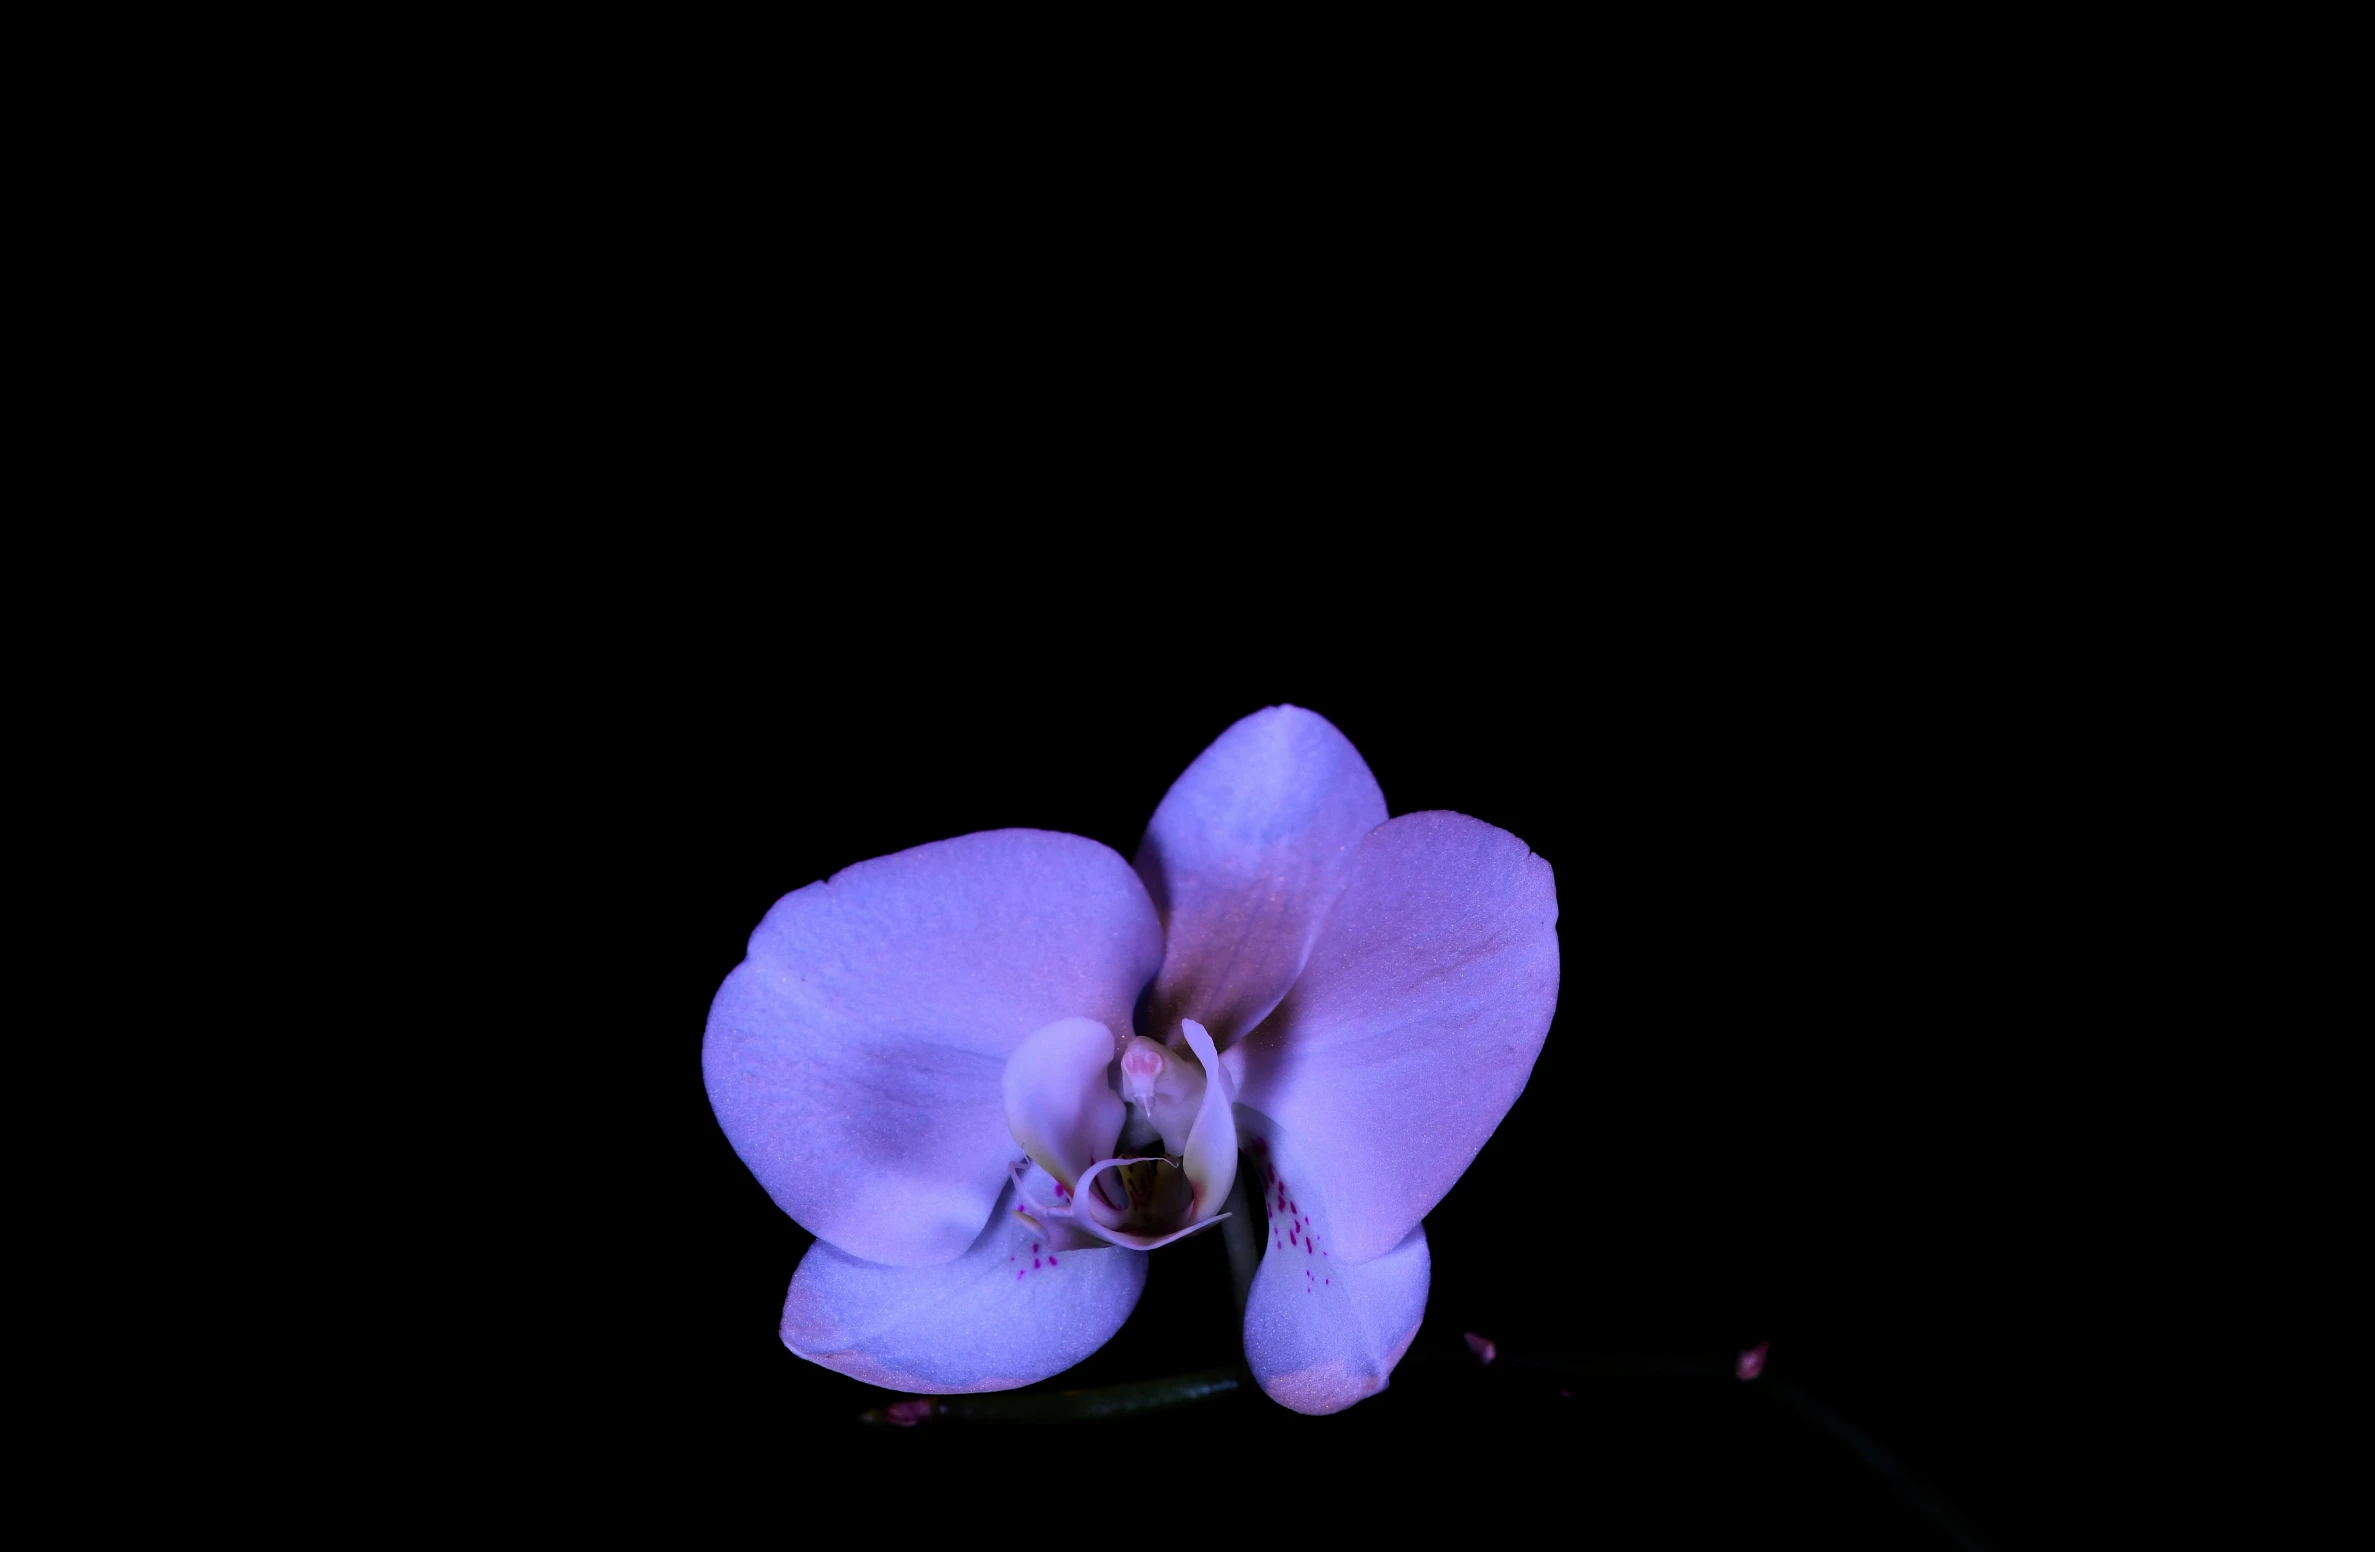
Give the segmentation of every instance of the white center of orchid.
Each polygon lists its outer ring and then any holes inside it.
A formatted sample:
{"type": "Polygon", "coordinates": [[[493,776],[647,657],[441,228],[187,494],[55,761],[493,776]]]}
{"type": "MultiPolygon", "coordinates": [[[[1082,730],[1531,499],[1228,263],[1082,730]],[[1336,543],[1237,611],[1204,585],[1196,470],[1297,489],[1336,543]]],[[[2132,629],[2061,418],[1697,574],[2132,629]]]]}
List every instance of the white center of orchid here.
{"type": "Polygon", "coordinates": [[[1235,1177],[1237,1144],[1229,1084],[1208,1031],[1193,1019],[1181,1022],[1186,1054],[1136,1034],[1117,1045],[1106,1025],[1076,1017],[1051,1024],[1029,1036],[1008,1060],[1004,1076],[1005,1109],[1016,1144],[1055,1182],[1054,1202],[1037,1199],[1017,1168],[1018,1213],[1050,1227],[1061,1222],[1109,1243],[1147,1250],[1216,1222],[1235,1177]]]}
{"type": "Polygon", "coordinates": [[[1144,1036],[1132,1036],[1120,1059],[1120,1095],[1130,1109],[1120,1145],[1126,1151],[1140,1151],[1159,1140],[1162,1153],[1176,1160],[1184,1154],[1203,1099],[1207,1076],[1198,1062],[1144,1036]]]}

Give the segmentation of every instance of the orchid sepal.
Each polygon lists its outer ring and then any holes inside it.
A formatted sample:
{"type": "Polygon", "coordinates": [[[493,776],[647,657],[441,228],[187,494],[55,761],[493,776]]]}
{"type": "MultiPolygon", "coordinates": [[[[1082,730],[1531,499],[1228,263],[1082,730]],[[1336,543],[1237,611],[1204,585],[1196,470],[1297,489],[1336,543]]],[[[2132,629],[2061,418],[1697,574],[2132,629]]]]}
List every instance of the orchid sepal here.
{"type": "Polygon", "coordinates": [[[1066,1370],[1103,1345],[1130,1314],[1144,1285],[1145,1256],[1073,1235],[1061,1224],[1035,1226],[1006,1209],[1025,1189],[1054,1195],[1052,1178],[1028,1170],[1007,1191],[964,1255],[946,1264],[904,1268],[863,1261],[819,1238],[802,1257],[787,1294],[779,1331],[784,1345],[800,1357],[864,1382],[898,1390],[945,1394],[1013,1389],[1066,1370]]]}
{"type": "Polygon", "coordinates": [[[1313,1416],[1339,1411],[1385,1389],[1423,1320],[1431,1276],[1431,1259],[1423,1226],[1415,1225],[1385,1254],[1355,1262],[1342,1252],[1328,1203],[1325,1172],[1278,1123],[1240,1105],[1237,1116],[1256,1170],[1247,1177],[1248,1195],[1261,1191],[1270,1232],[1244,1310],[1243,1339],[1247,1365],[1264,1392],[1280,1404],[1313,1416]]]}

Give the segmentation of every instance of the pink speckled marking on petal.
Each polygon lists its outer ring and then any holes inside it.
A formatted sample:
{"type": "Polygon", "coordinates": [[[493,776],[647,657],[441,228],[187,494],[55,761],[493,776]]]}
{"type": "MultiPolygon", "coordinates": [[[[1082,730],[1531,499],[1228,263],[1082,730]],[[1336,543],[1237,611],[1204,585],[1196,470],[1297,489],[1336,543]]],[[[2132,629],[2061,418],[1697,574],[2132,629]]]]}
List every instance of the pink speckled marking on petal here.
{"type": "Polygon", "coordinates": [[[1276,1155],[1277,1189],[1265,1202],[1275,1207],[1272,1248],[1257,1271],[1246,1309],[1244,1349],[1257,1381],[1273,1401],[1310,1414],[1339,1411],[1380,1390],[1416,1334],[1425,1304],[1430,1265],[1422,1232],[1414,1231],[1407,1242],[1373,1264],[1346,1265],[1348,1284],[1339,1290],[1332,1263],[1324,1279],[1317,1264],[1323,1255],[1319,1222],[1333,1211],[1332,1179],[1302,1168],[1298,1157],[1274,1137],[1266,1139],[1267,1119],[1240,1108],[1238,1115],[1250,1151],[1267,1139],[1276,1155]],[[1276,1257],[1298,1246],[1304,1251],[1304,1290],[1308,1298],[1324,1291],[1329,1298],[1304,1305],[1282,1299],[1289,1265],[1276,1257]],[[1315,1196],[1308,1216],[1290,1182],[1315,1196]]]}
{"type": "Polygon", "coordinates": [[[1551,867],[1514,835],[1457,814],[1431,811],[1390,819],[1364,837],[1345,894],[1335,902],[1302,972],[1274,1012],[1227,1051],[1240,1078],[1239,1107],[1275,1125],[1274,1151],[1281,1176],[1311,1190],[1350,1266],[1365,1265],[1393,1250],[1458,1180],[1526,1084],[1550,1026],[1558,989],[1557,903],[1551,867]]]}

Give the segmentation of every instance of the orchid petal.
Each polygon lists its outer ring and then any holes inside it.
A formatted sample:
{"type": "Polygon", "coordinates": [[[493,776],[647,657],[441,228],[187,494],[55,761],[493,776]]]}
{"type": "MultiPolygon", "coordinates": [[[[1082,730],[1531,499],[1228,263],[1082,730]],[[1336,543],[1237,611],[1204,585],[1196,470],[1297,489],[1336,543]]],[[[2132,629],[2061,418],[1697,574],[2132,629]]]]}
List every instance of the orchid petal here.
{"type": "MultiPolygon", "coordinates": [[[[1146,1256],[1137,1250],[1087,1245],[1052,1227],[1034,1226],[1012,1210],[1016,1189],[1010,1184],[970,1248],[955,1260],[927,1267],[897,1267],[862,1261],[819,1239],[803,1257],[791,1282],[782,1318],[781,1339],[797,1355],[870,1384],[915,1393],[958,1393],[1011,1389],[1069,1369],[1105,1344],[1133,1311],[1145,1284],[1146,1256]]],[[[1052,1182],[1040,1174],[1040,1189],[1052,1191],[1052,1182]]]]}
{"type": "Polygon", "coordinates": [[[1160,926],[1139,880],[1109,848],[1079,837],[1023,829],[972,834],[861,863],[779,900],[752,936],[747,959],[727,977],[711,1009],[702,1058],[709,1096],[727,1138],[780,1208],[848,1255],[900,1267],[951,1261],[975,1242],[1015,1153],[1001,1092],[1004,1064],[1034,1031],[1075,1015],[1127,1030],[1134,1002],[1160,962],[1160,926]]]}
{"type": "Polygon", "coordinates": [[[1272,1009],[1297,977],[1330,906],[1343,889],[1360,838],[1386,819],[1386,804],[1374,778],[1351,743],[1321,716],[1294,706],[1275,706],[1240,720],[1203,752],[1170,788],[1149,824],[1134,863],[1165,923],[1166,951],[1149,1024],[1169,1042],[1182,1017],[1201,1019],[1224,1050],[1272,1009]]]}
{"type": "MultiPolygon", "coordinates": [[[[1309,1415],[1337,1412],[1383,1389],[1422,1323],[1432,1266],[1423,1228],[1416,1226],[1385,1254],[1357,1264],[1340,1255],[1320,1177],[1306,1165],[1286,1132],[1242,1108],[1239,1113],[1262,1178],[1248,1180],[1249,1196],[1259,1190],[1269,1217],[1268,1241],[1245,1308],[1244,1349],[1248,1366],[1265,1392],[1280,1404],[1309,1415]]],[[[1324,1187],[1331,1191],[1340,1182],[1331,1175],[1324,1187]]]]}
{"type": "Polygon", "coordinates": [[[1194,1193],[1191,1219],[1200,1221],[1211,1216],[1227,1198],[1235,1179],[1238,1161],[1238,1139],[1232,1112],[1233,1088],[1206,1028],[1194,1019],[1183,1021],[1183,1036],[1207,1074],[1200,1110],[1184,1147],[1181,1165],[1194,1193]]]}
{"type": "Polygon", "coordinates": [[[1053,1022],[1029,1036],[1008,1060],[1001,1076],[1005,1113],[1013,1139],[1044,1170],[1068,1189],[1076,1187],[1082,1168],[1110,1151],[1122,1128],[1125,1107],[1105,1076],[1115,1056],[1115,1043],[1109,1027],[1092,1019],[1070,1018],[1053,1022]]]}
{"type": "Polygon", "coordinates": [[[1326,1171],[1340,1258],[1357,1264],[1396,1250],[1468,1166],[1523,1089],[1544,1041],[1556,1003],[1559,964],[1553,870],[1513,835],[1467,816],[1433,811],[1394,818],[1364,839],[1352,876],[1295,986],[1268,1019],[1224,1055],[1241,1108],[1272,1119],[1290,1132],[1311,1167],[1326,1171]]]}

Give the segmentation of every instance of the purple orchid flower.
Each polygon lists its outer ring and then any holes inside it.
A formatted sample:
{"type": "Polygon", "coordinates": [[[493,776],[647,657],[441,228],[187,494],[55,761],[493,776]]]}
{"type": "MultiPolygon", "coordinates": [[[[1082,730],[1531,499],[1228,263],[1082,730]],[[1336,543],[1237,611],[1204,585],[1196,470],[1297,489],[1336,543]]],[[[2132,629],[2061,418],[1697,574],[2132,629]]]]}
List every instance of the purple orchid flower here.
{"type": "Polygon", "coordinates": [[[855,865],[776,902],[713,1002],[702,1052],[710,1101],[730,1142],[780,1207],[818,1236],[790,1284],[780,1334],[800,1357],[885,1388],[940,1394],[1016,1388],[1071,1368],[1112,1338],[1141,1296],[1148,1252],[1220,1221],[1245,1154],[1247,1196],[1267,1210],[1266,1244],[1244,1308],[1244,1352],[1269,1396],[1307,1414],[1337,1411],[1381,1390],[1419,1328],[1431,1272],[1422,1219],[1462,1174],[1524,1087],[1550,1026],[1559,981],[1553,870],[1510,833],[1453,812],[1388,815],[1377,783],[1348,739],[1315,713],[1280,705],[1240,720],[1199,756],[1162,800],[1131,865],[1094,840],[1028,829],[975,833],[855,865]]]}

